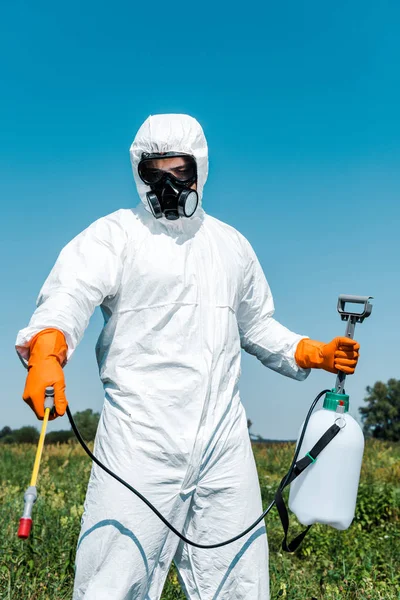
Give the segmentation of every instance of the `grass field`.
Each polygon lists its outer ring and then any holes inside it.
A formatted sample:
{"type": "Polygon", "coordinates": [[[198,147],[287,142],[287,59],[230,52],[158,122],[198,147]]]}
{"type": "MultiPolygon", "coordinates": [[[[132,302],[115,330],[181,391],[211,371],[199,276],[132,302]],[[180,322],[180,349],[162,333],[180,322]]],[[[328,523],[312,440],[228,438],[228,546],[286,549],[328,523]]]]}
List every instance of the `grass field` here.
{"type": "MultiPolygon", "coordinates": [[[[281,552],[282,529],[275,507],[267,519],[270,553],[271,599],[310,600],[352,599],[357,600],[400,600],[400,444],[392,444],[369,440],[366,445],[355,520],[349,530],[341,532],[322,526],[314,526],[294,556],[281,552]]],[[[1,530],[0,553],[0,600],[59,600],[71,598],[75,549],[80,527],[80,519],[91,462],[76,444],[67,445],[45,447],[38,488],[39,498],[34,509],[34,531],[30,540],[25,542],[18,540],[16,533],[23,506],[23,493],[28,484],[35,448],[28,445],[0,445],[0,516],[1,530]]],[[[264,505],[269,503],[279,482],[288,469],[294,449],[294,444],[254,445],[264,505]]],[[[175,571],[172,566],[162,596],[163,600],[184,599],[175,571]]],[[[292,537],[302,529],[293,516],[292,537]]]]}

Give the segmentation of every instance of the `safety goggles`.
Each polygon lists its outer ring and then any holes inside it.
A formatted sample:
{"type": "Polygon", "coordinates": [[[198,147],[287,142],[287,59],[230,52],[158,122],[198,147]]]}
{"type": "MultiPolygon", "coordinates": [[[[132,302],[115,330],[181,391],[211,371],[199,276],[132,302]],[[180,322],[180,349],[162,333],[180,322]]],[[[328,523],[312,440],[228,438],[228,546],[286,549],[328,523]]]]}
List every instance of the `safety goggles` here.
{"type": "Polygon", "coordinates": [[[193,156],[187,154],[170,152],[164,153],[143,153],[138,166],[138,173],[143,182],[149,185],[154,185],[160,182],[167,173],[171,175],[178,181],[184,184],[193,184],[197,179],[197,173],[196,162],[193,156]],[[163,167],[163,161],[167,159],[178,159],[173,161],[171,160],[163,167]]]}

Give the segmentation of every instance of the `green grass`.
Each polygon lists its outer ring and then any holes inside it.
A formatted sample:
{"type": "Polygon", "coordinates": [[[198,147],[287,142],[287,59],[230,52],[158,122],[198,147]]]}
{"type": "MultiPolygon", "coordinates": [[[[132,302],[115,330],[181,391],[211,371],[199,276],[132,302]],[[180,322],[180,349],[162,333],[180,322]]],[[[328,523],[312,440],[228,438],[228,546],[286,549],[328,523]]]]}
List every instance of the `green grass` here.
{"type": "MultiPolygon", "coordinates": [[[[400,600],[400,445],[369,440],[366,445],[355,520],[345,533],[319,525],[313,527],[296,554],[289,555],[281,551],[282,529],[275,507],[266,520],[269,539],[270,561],[271,599],[286,598],[292,600],[400,600]]],[[[80,519],[91,463],[78,446],[73,443],[69,445],[45,447],[39,482],[39,498],[34,509],[35,529],[31,539],[25,542],[18,540],[16,533],[23,505],[23,493],[28,484],[35,451],[34,447],[27,445],[0,445],[0,519],[1,529],[0,552],[0,600],[57,600],[70,599],[72,593],[74,554],[80,527],[80,519]]],[[[294,450],[294,444],[254,445],[264,506],[269,503],[279,482],[288,469],[294,450]]],[[[184,599],[175,570],[172,566],[162,596],[163,600],[184,599]]],[[[302,529],[292,515],[291,538],[302,529]]]]}

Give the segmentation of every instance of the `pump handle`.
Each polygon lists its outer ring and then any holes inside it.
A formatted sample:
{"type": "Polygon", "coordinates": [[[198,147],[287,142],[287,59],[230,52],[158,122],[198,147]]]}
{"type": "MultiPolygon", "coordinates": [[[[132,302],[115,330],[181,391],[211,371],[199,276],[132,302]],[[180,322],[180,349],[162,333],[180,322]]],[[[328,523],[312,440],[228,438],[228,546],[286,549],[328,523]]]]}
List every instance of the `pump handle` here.
{"type": "Polygon", "coordinates": [[[368,301],[374,297],[370,296],[341,295],[339,295],[337,309],[343,321],[348,321],[351,317],[354,322],[362,323],[364,319],[371,315],[372,309],[372,304],[368,301]],[[362,312],[357,312],[346,310],[345,309],[346,302],[356,304],[363,304],[364,308],[362,312]]]}
{"type": "MultiPolygon", "coordinates": [[[[339,295],[337,309],[343,321],[347,321],[345,336],[352,339],[354,338],[354,332],[356,323],[362,323],[365,318],[369,317],[372,311],[372,304],[368,301],[374,297],[371,296],[370,296],[339,295]],[[358,313],[344,309],[347,302],[358,304],[363,304],[364,306],[363,312],[358,313]]],[[[344,386],[346,374],[340,370],[336,379],[335,390],[337,394],[344,394],[344,386]]]]}

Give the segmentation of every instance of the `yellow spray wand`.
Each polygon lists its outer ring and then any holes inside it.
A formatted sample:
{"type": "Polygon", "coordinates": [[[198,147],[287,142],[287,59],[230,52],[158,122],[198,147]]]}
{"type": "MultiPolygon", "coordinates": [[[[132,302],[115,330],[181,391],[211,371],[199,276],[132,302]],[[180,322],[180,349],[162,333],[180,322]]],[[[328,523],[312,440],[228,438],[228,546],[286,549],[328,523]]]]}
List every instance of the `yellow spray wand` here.
{"type": "Polygon", "coordinates": [[[43,421],[35,458],[30,485],[27,489],[24,495],[24,510],[22,518],[21,516],[18,532],[18,537],[22,539],[26,539],[29,537],[32,526],[32,509],[37,497],[37,493],[36,486],[45,437],[49,417],[54,405],[54,387],[47,387],[45,391],[45,397],[44,408],[45,408],[43,421]]]}

